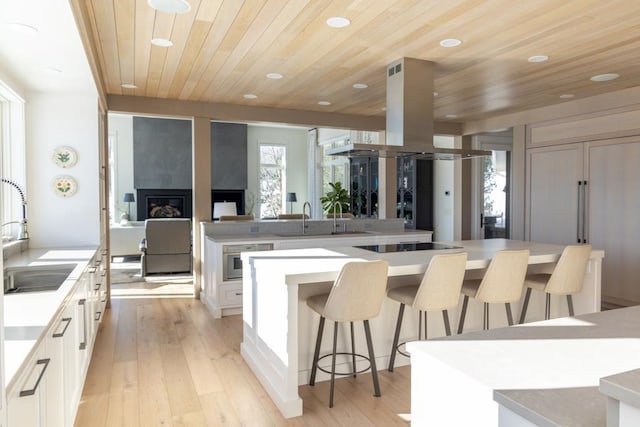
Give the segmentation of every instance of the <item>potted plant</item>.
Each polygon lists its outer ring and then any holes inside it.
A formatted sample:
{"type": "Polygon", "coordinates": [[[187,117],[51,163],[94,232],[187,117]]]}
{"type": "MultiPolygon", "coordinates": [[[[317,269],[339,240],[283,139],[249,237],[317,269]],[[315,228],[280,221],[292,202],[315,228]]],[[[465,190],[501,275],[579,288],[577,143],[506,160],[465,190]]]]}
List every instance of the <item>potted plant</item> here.
{"type": "Polygon", "coordinates": [[[334,208],[336,204],[340,204],[342,213],[349,213],[349,195],[346,189],[342,187],[341,182],[336,182],[334,183],[329,183],[331,190],[326,193],[326,195],[320,198],[324,211],[328,214],[334,214],[334,208]]]}

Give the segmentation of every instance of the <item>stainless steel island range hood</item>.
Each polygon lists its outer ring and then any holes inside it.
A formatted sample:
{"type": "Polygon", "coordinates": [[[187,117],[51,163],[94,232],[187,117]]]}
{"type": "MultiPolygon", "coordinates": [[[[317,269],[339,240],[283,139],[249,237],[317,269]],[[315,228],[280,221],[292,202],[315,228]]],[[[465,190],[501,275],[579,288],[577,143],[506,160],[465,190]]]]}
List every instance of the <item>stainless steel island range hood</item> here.
{"type": "Polygon", "coordinates": [[[460,159],[491,155],[490,151],[463,149],[454,149],[435,147],[433,143],[433,62],[410,58],[401,58],[387,66],[386,89],[386,144],[351,143],[327,150],[327,154],[354,157],[401,157],[421,159],[460,159]]]}

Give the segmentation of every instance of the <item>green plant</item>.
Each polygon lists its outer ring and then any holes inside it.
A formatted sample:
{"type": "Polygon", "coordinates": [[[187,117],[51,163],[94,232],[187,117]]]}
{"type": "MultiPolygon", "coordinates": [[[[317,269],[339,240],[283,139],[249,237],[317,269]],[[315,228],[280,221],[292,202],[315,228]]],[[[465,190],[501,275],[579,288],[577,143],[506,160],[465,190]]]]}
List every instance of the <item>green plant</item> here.
{"type": "Polygon", "coordinates": [[[334,183],[329,183],[331,190],[326,193],[326,195],[320,198],[324,211],[329,214],[333,214],[335,204],[340,204],[343,213],[349,212],[349,195],[346,189],[342,187],[341,182],[336,182],[334,183]]]}

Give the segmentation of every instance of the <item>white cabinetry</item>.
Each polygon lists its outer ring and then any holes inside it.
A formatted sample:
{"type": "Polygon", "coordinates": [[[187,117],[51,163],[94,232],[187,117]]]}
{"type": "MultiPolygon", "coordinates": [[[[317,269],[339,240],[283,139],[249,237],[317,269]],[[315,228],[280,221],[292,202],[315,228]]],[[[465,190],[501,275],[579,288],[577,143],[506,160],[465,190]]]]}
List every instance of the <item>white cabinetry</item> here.
{"type": "Polygon", "coordinates": [[[43,341],[38,347],[32,356],[24,364],[25,369],[15,382],[13,387],[7,390],[8,410],[8,425],[25,427],[36,426],[47,426],[46,409],[46,389],[47,377],[50,360],[47,356],[46,351],[46,345],[43,341]]]}
{"type": "Polygon", "coordinates": [[[638,188],[640,181],[640,169],[637,164],[640,157],[640,137],[621,138],[531,149],[527,151],[528,165],[528,207],[527,230],[529,240],[548,243],[573,244],[579,241],[589,243],[595,248],[605,250],[605,258],[603,262],[602,285],[603,300],[626,305],[640,303],[640,286],[637,280],[640,275],[640,220],[640,192],[638,188]]]}

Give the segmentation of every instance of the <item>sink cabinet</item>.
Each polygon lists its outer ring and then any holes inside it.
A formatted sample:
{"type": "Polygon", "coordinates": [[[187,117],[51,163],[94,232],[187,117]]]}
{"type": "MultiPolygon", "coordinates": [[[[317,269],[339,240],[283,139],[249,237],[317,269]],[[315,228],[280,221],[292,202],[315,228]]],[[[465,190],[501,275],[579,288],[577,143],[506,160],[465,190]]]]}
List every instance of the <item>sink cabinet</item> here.
{"type": "Polygon", "coordinates": [[[24,427],[39,426],[69,427],[73,426],[91,356],[99,319],[96,313],[102,314],[106,300],[104,276],[98,273],[100,264],[95,262],[95,257],[80,275],[53,319],[40,335],[31,356],[23,362],[14,379],[7,389],[7,425],[24,427]]]}

